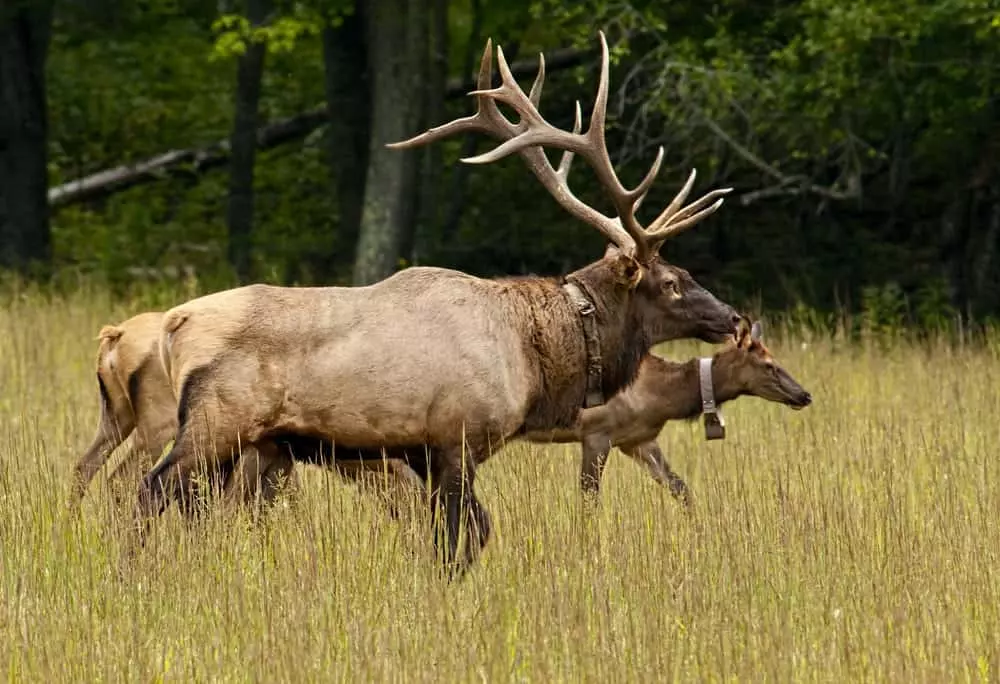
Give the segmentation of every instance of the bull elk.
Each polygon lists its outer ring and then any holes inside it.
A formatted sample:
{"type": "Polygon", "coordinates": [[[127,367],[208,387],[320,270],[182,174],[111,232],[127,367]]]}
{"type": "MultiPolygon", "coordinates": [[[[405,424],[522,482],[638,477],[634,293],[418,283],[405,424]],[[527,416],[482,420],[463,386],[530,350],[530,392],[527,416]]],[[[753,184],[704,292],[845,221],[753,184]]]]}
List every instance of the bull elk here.
{"type": "MultiPolygon", "coordinates": [[[[132,317],[116,325],[106,325],[99,331],[96,375],[100,400],[100,417],[94,439],[75,466],[71,494],[71,505],[78,505],[93,478],[105,464],[111,455],[130,435],[134,435],[131,445],[107,480],[115,489],[127,482],[138,482],[174,438],[177,428],[177,402],[158,355],[158,342],[163,312],[145,312],[132,317]]],[[[296,483],[289,443],[260,443],[256,449],[244,448],[234,462],[223,464],[212,484],[221,488],[226,497],[247,503],[256,500],[266,502],[273,501],[282,482],[296,483]]],[[[423,485],[417,475],[400,460],[389,460],[382,474],[382,463],[345,461],[332,464],[337,474],[358,482],[382,475],[386,485],[423,485]]]]}
{"type": "Polygon", "coordinates": [[[160,354],[178,402],[179,429],[172,450],[142,479],[136,516],[140,544],[152,520],[186,487],[201,457],[228,460],[239,446],[289,436],[319,439],[350,450],[426,448],[433,517],[445,520],[434,540],[452,577],[465,571],[483,549],[490,534],[490,517],[475,495],[475,469],[508,440],[532,432],[573,427],[580,408],[598,404],[630,383],[653,342],[685,336],[718,343],[732,336],[740,317],[681,269],[665,262],[657,253],[664,242],[718,210],[728,189],[715,190],[685,206],[695,178],[694,170],[672,202],[646,227],[635,214],[660,169],[663,149],[638,187],[626,189],[613,169],[604,136],[608,88],[608,47],[603,32],[600,81],[588,132],[580,133],[580,116],[572,132],[552,127],[537,110],[545,74],[543,59],[529,96],[516,82],[499,47],[496,51],[503,85],[491,89],[492,43],[488,40],[479,72],[476,112],[390,147],[413,147],[465,132],[484,133],[502,142],[491,152],[462,161],[485,164],[516,153],[563,208],[601,233],[611,244],[603,258],[562,277],[479,278],[459,271],[432,267],[409,267],[374,285],[359,287],[290,288],[256,284],[203,296],[169,310],[163,319],[160,354]],[[567,178],[575,154],[585,159],[614,203],[616,216],[610,217],[581,202],[568,187],[567,178]],[[542,146],[563,150],[562,161],[554,168],[542,146]],[[521,117],[516,125],[500,112],[497,101],[511,107],[521,117]],[[463,524],[465,549],[459,553],[463,524]]]}

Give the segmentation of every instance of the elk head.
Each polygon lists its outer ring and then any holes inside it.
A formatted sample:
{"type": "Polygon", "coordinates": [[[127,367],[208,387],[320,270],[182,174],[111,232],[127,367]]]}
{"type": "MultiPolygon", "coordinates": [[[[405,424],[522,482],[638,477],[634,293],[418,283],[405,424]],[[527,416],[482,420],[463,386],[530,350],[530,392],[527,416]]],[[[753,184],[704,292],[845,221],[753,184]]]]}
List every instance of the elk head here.
{"type": "Polygon", "coordinates": [[[723,376],[718,382],[721,387],[728,388],[733,395],[753,395],[773,402],[785,404],[797,410],[810,405],[813,397],[788,372],[777,363],[763,342],[763,328],[760,320],[751,324],[745,317],[740,323],[733,344],[715,355],[714,370],[723,376]]]}
{"type": "Polygon", "coordinates": [[[684,204],[697,176],[694,170],[670,204],[646,227],[635,216],[660,170],[665,150],[660,147],[652,167],[636,188],[626,188],[616,174],[608,150],[604,132],[609,88],[609,52],[604,32],[600,32],[602,55],[599,86],[587,132],[581,132],[581,109],[578,101],[573,131],[560,129],[547,122],[538,111],[545,75],[544,57],[539,55],[539,71],[528,95],[515,80],[499,45],[496,52],[502,85],[491,88],[493,42],[488,40],[481,62],[477,89],[469,94],[477,98],[477,113],[438,126],[407,140],[388,145],[393,148],[407,148],[425,144],[464,132],[484,133],[502,142],[495,149],[461,161],[475,164],[492,162],[517,153],[560,205],[572,215],[596,228],[611,243],[603,259],[594,266],[612,274],[613,281],[636,295],[630,299],[631,315],[648,332],[651,343],[686,337],[697,337],[712,343],[730,339],[740,318],[736,311],[700,286],[686,270],[670,265],[659,256],[660,247],[668,239],[693,226],[717,210],[731,188],[715,189],[690,204],[684,204]],[[579,200],[566,182],[575,155],[582,157],[594,172],[614,206],[615,216],[608,216],[579,200]],[[554,168],[545,153],[544,146],[562,150],[561,162],[554,168]],[[515,124],[498,109],[497,102],[510,106],[520,117],[515,124]]]}

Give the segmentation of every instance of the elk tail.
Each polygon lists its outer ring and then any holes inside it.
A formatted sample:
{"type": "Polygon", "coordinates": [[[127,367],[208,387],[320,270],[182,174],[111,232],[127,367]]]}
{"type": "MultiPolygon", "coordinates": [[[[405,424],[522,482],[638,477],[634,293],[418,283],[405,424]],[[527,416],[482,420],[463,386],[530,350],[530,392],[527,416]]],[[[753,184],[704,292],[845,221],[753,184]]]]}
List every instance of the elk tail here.
{"type": "Polygon", "coordinates": [[[104,325],[99,332],[97,338],[100,342],[105,343],[112,344],[118,340],[124,333],[125,329],[120,326],[112,325],[104,325]]]}
{"type": "Polygon", "coordinates": [[[105,325],[100,330],[97,337],[99,341],[97,357],[97,376],[101,398],[102,423],[106,420],[114,421],[114,402],[111,392],[117,397],[124,397],[131,403],[125,384],[119,376],[117,346],[118,342],[126,332],[126,328],[118,325],[105,325]]]}
{"type": "Polygon", "coordinates": [[[171,386],[173,387],[173,377],[171,361],[171,348],[174,334],[189,317],[189,312],[173,310],[166,314],[162,323],[158,346],[159,356],[162,367],[170,381],[171,386]]]}

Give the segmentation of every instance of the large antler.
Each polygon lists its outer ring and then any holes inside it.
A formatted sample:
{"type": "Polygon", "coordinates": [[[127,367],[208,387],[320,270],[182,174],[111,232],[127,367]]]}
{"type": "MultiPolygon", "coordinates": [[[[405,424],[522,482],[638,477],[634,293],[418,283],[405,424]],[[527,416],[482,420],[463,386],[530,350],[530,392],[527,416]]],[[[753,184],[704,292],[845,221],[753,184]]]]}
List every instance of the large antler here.
{"type": "MultiPolygon", "coordinates": [[[[410,139],[386,145],[394,149],[403,149],[431,143],[464,132],[484,133],[499,140],[510,140],[528,130],[527,122],[523,120],[517,124],[510,122],[499,110],[493,99],[480,93],[490,88],[492,73],[492,41],[488,40],[482,57],[477,83],[478,89],[472,93],[477,99],[477,112],[473,115],[461,118],[431,129],[410,139]]],[[[568,186],[567,179],[574,153],[567,151],[563,153],[558,170],[553,168],[541,147],[530,147],[519,151],[520,155],[541,183],[564,208],[576,217],[594,226],[610,241],[623,250],[634,251],[633,241],[616,218],[609,217],[594,209],[577,198],[568,186]]],[[[529,97],[536,105],[540,98],[545,75],[544,58],[540,53],[539,69],[529,97]]],[[[581,122],[580,108],[577,103],[576,133],[580,130],[581,122]]]]}
{"type": "Polygon", "coordinates": [[[694,225],[719,208],[730,188],[714,190],[687,206],[682,206],[693,185],[696,173],[693,169],[684,186],[671,203],[647,229],[640,224],[635,214],[659,172],[664,153],[661,145],[653,165],[642,181],[633,189],[626,189],[613,169],[604,134],[609,83],[609,51],[604,33],[600,32],[602,55],[600,80],[589,127],[586,133],[581,133],[581,116],[578,102],[574,130],[570,132],[559,129],[546,122],[538,110],[544,78],[544,58],[540,55],[539,71],[529,94],[525,94],[511,73],[501,48],[497,46],[497,57],[502,83],[498,88],[489,88],[492,71],[492,41],[488,40],[481,63],[477,89],[469,94],[476,97],[478,105],[476,114],[455,120],[407,140],[388,145],[396,149],[426,144],[461,132],[482,132],[504,141],[490,152],[461,160],[467,163],[489,163],[518,152],[553,197],[573,215],[592,225],[621,249],[635,253],[642,262],[653,256],[665,240],[694,225]],[[592,168],[613,202],[618,217],[609,217],[580,201],[568,188],[567,177],[574,154],[582,156],[592,168]],[[543,150],[544,145],[564,150],[558,170],[554,170],[543,150]],[[513,108],[521,116],[517,125],[511,122],[497,109],[497,100],[513,108]]]}

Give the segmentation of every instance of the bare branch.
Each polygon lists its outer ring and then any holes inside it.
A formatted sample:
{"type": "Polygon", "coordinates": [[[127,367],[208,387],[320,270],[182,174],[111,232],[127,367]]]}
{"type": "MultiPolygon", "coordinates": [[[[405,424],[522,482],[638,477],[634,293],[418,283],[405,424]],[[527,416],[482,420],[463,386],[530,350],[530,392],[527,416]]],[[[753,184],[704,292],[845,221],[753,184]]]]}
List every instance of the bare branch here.
{"type": "MultiPolygon", "coordinates": [[[[135,186],[165,179],[180,171],[200,172],[228,163],[230,152],[228,140],[221,140],[210,144],[165,152],[136,162],[102,170],[50,188],[48,194],[49,207],[55,208],[108,196],[135,186]]],[[[259,128],[257,135],[259,149],[268,149],[290,141],[302,139],[328,122],[327,106],[322,105],[297,115],[269,123],[259,128]]],[[[597,51],[590,49],[562,49],[551,52],[546,65],[550,71],[564,70],[582,64],[597,51]]],[[[453,100],[462,97],[475,86],[475,80],[465,77],[448,79],[446,97],[453,100]]],[[[532,74],[538,63],[531,59],[516,62],[509,67],[516,77],[532,74]]]]}
{"type": "Polygon", "coordinates": [[[853,183],[847,192],[833,188],[821,186],[814,183],[807,177],[800,174],[791,176],[784,174],[765,161],[734,139],[712,120],[705,116],[704,123],[715,135],[721,139],[741,157],[764,173],[778,181],[781,192],[772,187],[766,191],[757,191],[741,195],[740,202],[745,206],[760,198],[782,194],[800,194],[804,191],[829,199],[841,201],[860,198],[860,187],[853,183]]]}

